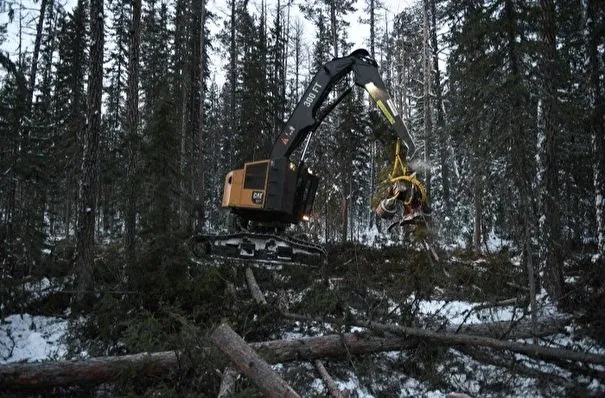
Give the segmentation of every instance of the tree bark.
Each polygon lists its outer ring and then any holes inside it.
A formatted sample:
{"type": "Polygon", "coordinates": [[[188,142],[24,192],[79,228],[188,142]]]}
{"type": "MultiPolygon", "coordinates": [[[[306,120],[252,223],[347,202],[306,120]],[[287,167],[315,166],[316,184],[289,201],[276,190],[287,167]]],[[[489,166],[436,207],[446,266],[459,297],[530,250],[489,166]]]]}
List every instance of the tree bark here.
{"type": "MultiPolygon", "coordinates": [[[[130,373],[134,370],[139,370],[148,375],[164,375],[178,367],[191,366],[182,362],[178,352],[172,351],[154,353],[142,353],[117,357],[101,357],[75,361],[53,361],[49,362],[0,365],[0,391],[7,390],[40,389],[56,386],[90,383],[103,383],[118,379],[125,369],[130,373]]],[[[274,364],[302,360],[313,360],[321,358],[344,358],[349,354],[360,355],[384,351],[393,351],[413,347],[415,343],[404,337],[379,338],[357,334],[344,334],[303,338],[295,340],[279,340],[251,343],[250,347],[257,351],[267,362],[274,364]]],[[[209,353],[207,348],[203,348],[202,355],[209,353]]]]}
{"type": "MultiPolygon", "coordinates": [[[[510,342],[477,336],[457,334],[451,333],[457,326],[447,327],[446,332],[426,330],[374,323],[358,322],[359,326],[371,328],[397,335],[382,338],[360,334],[333,335],[303,338],[295,340],[278,340],[249,344],[266,361],[273,364],[302,360],[313,360],[323,358],[345,358],[349,355],[361,355],[379,352],[397,351],[414,347],[420,339],[428,339],[444,345],[481,345],[523,353],[529,356],[578,361],[600,364],[605,363],[605,356],[510,342]]],[[[79,361],[57,361],[41,363],[0,365],[0,390],[12,390],[37,389],[83,383],[101,383],[119,379],[123,371],[127,369],[130,375],[133,368],[148,375],[165,374],[178,366],[182,367],[191,365],[181,363],[177,351],[155,353],[145,353],[116,357],[102,357],[79,361]]],[[[461,330],[467,333],[501,334],[506,331],[506,322],[489,325],[469,325],[461,330]]],[[[314,320],[313,318],[289,313],[289,319],[314,320]]],[[[527,333],[510,333],[509,338],[519,338],[528,337],[527,333]]],[[[202,354],[208,353],[208,348],[203,348],[202,354]]]]}
{"type": "Polygon", "coordinates": [[[246,279],[252,296],[257,303],[263,305],[267,305],[267,302],[258,284],[257,283],[252,270],[248,267],[245,272],[246,279]]]}
{"type": "Polygon", "coordinates": [[[244,340],[227,325],[223,324],[216,329],[211,336],[211,339],[216,346],[233,361],[239,370],[249,378],[264,392],[267,397],[290,397],[295,398],[300,396],[275,372],[271,368],[244,340]]]}
{"type": "Polygon", "coordinates": [[[179,364],[177,353],[171,352],[145,353],[116,357],[104,357],[75,361],[57,361],[0,365],[0,390],[5,390],[19,391],[37,389],[45,389],[50,387],[92,383],[97,384],[119,379],[121,374],[125,372],[140,371],[148,375],[166,374],[172,370],[176,369],[179,364]]]}
{"type": "Polygon", "coordinates": [[[561,243],[561,222],[559,210],[559,200],[561,193],[558,175],[560,166],[557,133],[558,128],[556,120],[557,110],[557,87],[558,83],[557,70],[557,62],[555,12],[555,6],[553,0],[539,0],[542,13],[542,22],[541,33],[543,45],[543,55],[541,59],[541,70],[543,78],[544,91],[543,100],[543,120],[546,145],[544,179],[544,214],[545,220],[544,227],[546,250],[543,266],[545,276],[544,281],[545,288],[553,299],[558,300],[563,296],[563,263],[561,243]]]}
{"type": "Polygon", "coordinates": [[[103,10],[103,0],[90,0],[90,18],[91,40],[87,102],[87,117],[86,136],[84,142],[80,188],[80,216],[78,220],[77,252],[76,267],[77,280],[76,285],[78,292],[76,299],[81,300],[87,291],[91,290],[93,283],[93,276],[95,249],[95,225],[97,209],[99,139],[101,127],[101,106],[103,82],[104,17],[103,10]]]}
{"type": "MultiPolygon", "coordinates": [[[[468,334],[464,334],[430,330],[401,326],[362,321],[355,321],[350,324],[382,332],[391,333],[402,336],[413,337],[429,340],[439,344],[454,345],[482,346],[521,353],[530,357],[544,359],[554,359],[585,362],[597,364],[605,364],[605,355],[578,352],[569,350],[536,345],[537,344],[527,344],[508,341],[487,337],[468,334]]],[[[304,316],[299,316],[295,314],[285,314],[295,320],[297,316],[304,320],[315,319],[304,316]]],[[[317,318],[316,321],[323,321],[317,318]]]]}

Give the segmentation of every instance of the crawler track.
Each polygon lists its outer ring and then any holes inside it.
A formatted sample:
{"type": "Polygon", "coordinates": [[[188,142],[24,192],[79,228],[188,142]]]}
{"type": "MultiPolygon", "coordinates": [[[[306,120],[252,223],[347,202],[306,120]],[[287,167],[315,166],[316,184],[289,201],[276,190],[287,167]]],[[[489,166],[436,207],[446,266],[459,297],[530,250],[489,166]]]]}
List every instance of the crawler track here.
{"type": "Polygon", "coordinates": [[[244,261],[248,264],[255,263],[272,268],[287,264],[314,266],[318,267],[324,264],[327,258],[325,250],[321,245],[291,236],[256,232],[246,232],[242,231],[223,235],[197,234],[192,237],[189,242],[189,248],[193,256],[198,260],[202,260],[210,258],[217,258],[244,261]]]}

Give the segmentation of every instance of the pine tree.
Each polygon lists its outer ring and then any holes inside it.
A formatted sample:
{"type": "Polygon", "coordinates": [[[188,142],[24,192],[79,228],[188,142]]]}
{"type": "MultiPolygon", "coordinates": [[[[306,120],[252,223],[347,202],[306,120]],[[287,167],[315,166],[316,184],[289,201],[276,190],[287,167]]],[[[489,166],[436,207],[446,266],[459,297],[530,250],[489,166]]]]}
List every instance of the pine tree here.
{"type": "MultiPolygon", "coordinates": [[[[436,131],[438,146],[438,161],[440,173],[440,201],[442,205],[442,211],[445,216],[442,218],[445,222],[445,217],[451,214],[452,208],[452,201],[450,187],[450,169],[451,165],[449,161],[448,150],[450,140],[448,132],[445,125],[445,121],[443,97],[443,91],[440,67],[439,62],[439,44],[437,35],[438,23],[436,0],[430,0],[431,16],[431,30],[430,34],[431,38],[432,64],[434,75],[433,83],[435,94],[436,122],[436,131]]],[[[435,198],[438,191],[434,189],[431,196],[435,198]]],[[[445,228],[449,229],[449,223],[447,223],[445,228]]]]}
{"type": "Polygon", "coordinates": [[[600,1],[590,0],[587,5],[588,27],[588,35],[586,44],[589,62],[589,73],[591,106],[590,125],[592,132],[594,188],[595,192],[595,210],[597,231],[597,245],[600,257],[605,259],[605,155],[605,115],[604,84],[603,73],[605,66],[602,56],[599,56],[599,47],[605,43],[605,36],[602,27],[605,22],[605,8],[600,1]]]}
{"type": "Polygon", "coordinates": [[[103,25],[104,19],[103,0],[90,0],[90,25],[91,39],[87,103],[87,118],[86,135],[83,141],[82,171],[80,185],[80,213],[78,221],[77,250],[77,299],[82,300],[92,290],[93,284],[94,257],[95,249],[95,226],[97,210],[98,179],[99,167],[98,159],[99,147],[99,139],[101,132],[101,104],[103,85],[103,69],[104,31],[103,25]]]}
{"type": "Polygon", "coordinates": [[[55,63],[55,83],[53,99],[53,113],[57,127],[57,169],[59,173],[57,177],[58,191],[53,197],[61,216],[62,223],[61,227],[65,237],[69,237],[76,229],[78,207],[78,181],[80,173],[80,166],[77,159],[81,159],[82,143],[86,120],[86,98],[84,89],[88,60],[88,55],[85,45],[88,39],[87,24],[87,2],[81,1],[76,6],[72,12],[60,19],[58,25],[57,42],[58,58],[55,63]]]}
{"type": "Polygon", "coordinates": [[[139,76],[141,21],[141,0],[133,0],[129,34],[130,34],[128,57],[128,76],[127,109],[126,129],[125,133],[127,145],[126,166],[127,171],[126,180],[127,191],[126,195],[127,199],[126,203],[125,220],[126,234],[125,245],[129,267],[134,268],[136,261],[136,216],[138,207],[139,175],[140,142],[139,129],[139,76]]]}
{"type": "Polygon", "coordinates": [[[540,4],[541,12],[540,24],[542,51],[540,68],[542,80],[541,84],[543,92],[542,99],[542,121],[546,145],[544,168],[544,205],[545,255],[543,267],[546,275],[545,279],[546,289],[552,297],[558,300],[563,294],[563,266],[561,234],[561,220],[559,211],[558,196],[560,187],[559,178],[559,161],[561,126],[557,119],[557,115],[560,111],[558,96],[557,92],[561,81],[559,73],[560,68],[556,46],[556,40],[557,34],[555,5],[553,0],[541,0],[540,4]]]}

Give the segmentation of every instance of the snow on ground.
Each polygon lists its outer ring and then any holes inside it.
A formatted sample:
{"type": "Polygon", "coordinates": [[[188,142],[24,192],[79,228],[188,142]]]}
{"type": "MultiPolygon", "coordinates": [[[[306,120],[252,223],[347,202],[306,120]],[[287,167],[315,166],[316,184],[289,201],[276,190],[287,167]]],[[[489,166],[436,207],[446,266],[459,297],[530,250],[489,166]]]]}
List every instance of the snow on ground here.
{"type": "MultiPolygon", "coordinates": [[[[446,318],[452,324],[476,324],[488,321],[509,321],[513,319],[519,319],[523,314],[523,309],[510,306],[495,308],[490,308],[475,310],[476,304],[463,301],[454,300],[450,301],[440,300],[423,300],[419,302],[419,314],[426,316],[438,316],[446,318]]],[[[409,302],[413,302],[413,297],[409,302]]]]}
{"type": "Polygon", "coordinates": [[[63,358],[66,352],[66,348],[62,339],[67,330],[67,321],[63,319],[55,317],[39,316],[34,316],[27,314],[14,314],[0,320],[0,363],[10,363],[22,361],[30,362],[63,358]]]}
{"type": "Polygon", "coordinates": [[[40,299],[54,292],[59,292],[63,290],[68,282],[72,279],[70,278],[51,278],[43,277],[42,279],[34,281],[28,281],[23,284],[23,290],[29,294],[29,299],[32,300],[40,299]]]}
{"type": "MultiPolygon", "coordinates": [[[[0,363],[10,363],[22,361],[30,362],[63,358],[66,352],[66,347],[62,340],[67,331],[68,323],[66,319],[43,316],[33,316],[29,314],[16,314],[0,319],[0,363]]],[[[482,364],[453,350],[449,350],[455,361],[436,370],[453,388],[470,393],[474,396],[498,396],[498,394],[485,394],[481,387],[484,382],[505,379],[520,396],[540,396],[535,379],[517,376],[513,377],[504,369],[482,364]]],[[[368,398],[374,396],[371,391],[381,391],[385,382],[397,386],[400,397],[424,397],[428,398],[443,397],[447,392],[391,368],[389,364],[396,364],[407,354],[403,352],[380,353],[376,358],[375,366],[386,368],[377,370],[385,376],[374,380],[360,380],[353,369],[333,378],[341,390],[352,390],[360,397],[368,398]]],[[[518,319],[522,315],[514,305],[489,309],[475,309],[478,304],[455,300],[449,301],[448,300],[419,300],[415,303],[421,316],[436,316],[452,324],[472,324],[495,321],[507,321],[518,319]]],[[[545,345],[601,354],[605,354],[605,349],[588,337],[575,335],[573,326],[569,326],[564,334],[555,335],[540,342],[545,345]]],[[[328,334],[338,332],[333,325],[319,323],[315,325],[299,322],[293,322],[293,328],[283,332],[278,338],[293,339],[322,334],[328,334]]],[[[567,379],[574,375],[560,369],[551,369],[552,365],[531,359],[517,353],[516,358],[527,366],[547,372],[552,372],[567,379]]],[[[311,363],[306,363],[310,376],[309,392],[321,394],[326,392],[323,382],[315,374],[311,363]]],[[[542,315],[553,316],[560,315],[543,290],[537,297],[543,311],[542,315]]],[[[595,379],[586,379],[581,382],[588,386],[588,391],[596,394],[605,393],[605,384],[595,379]]],[[[48,280],[42,280],[37,290],[47,291],[50,284],[48,280]]],[[[274,368],[279,371],[283,369],[283,365],[275,365],[274,368]]],[[[396,303],[392,302],[393,310],[398,311],[396,303]]],[[[414,297],[409,297],[408,304],[414,302],[414,297]]],[[[362,328],[354,328],[349,331],[362,331],[362,328]]],[[[603,367],[595,367],[596,370],[603,371],[603,367]]]]}

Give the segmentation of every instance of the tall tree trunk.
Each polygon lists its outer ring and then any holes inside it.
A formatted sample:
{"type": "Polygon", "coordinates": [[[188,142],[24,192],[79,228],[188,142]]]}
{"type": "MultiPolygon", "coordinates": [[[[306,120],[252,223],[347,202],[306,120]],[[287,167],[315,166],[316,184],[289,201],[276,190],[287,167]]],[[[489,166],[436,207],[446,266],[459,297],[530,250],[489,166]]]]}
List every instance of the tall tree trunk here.
{"type": "Polygon", "coordinates": [[[602,27],[604,22],[605,7],[600,0],[589,0],[587,6],[588,28],[588,50],[590,70],[590,80],[592,103],[593,108],[591,118],[593,153],[593,177],[595,192],[595,205],[597,228],[597,237],[598,251],[602,259],[605,259],[605,155],[605,101],[603,94],[603,71],[605,66],[603,58],[599,53],[599,47],[605,43],[605,34],[602,27]]]}
{"type": "Polygon", "coordinates": [[[196,152],[197,157],[194,163],[195,167],[193,175],[197,177],[193,182],[193,186],[195,194],[195,202],[197,207],[196,211],[197,221],[197,227],[202,229],[205,217],[204,211],[205,185],[205,162],[203,154],[205,135],[205,124],[204,120],[205,112],[204,106],[205,102],[205,81],[204,77],[206,68],[205,61],[205,50],[206,40],[205,33],[206,11],[206,0],[201,0],[199,20],[199,42],[200,52],[198,62],[199,83],[198,90],[199,99],[198,108],[198,120],[197,124],[198,128],[198,148],[196,152]]]}
{"type": "Polygon", "coordinates": [[[279,135],[283,123],[283,119],[285,111],[285,103],[282,91],[282,86],[285,84],[282,66],[285,58],[285,53],[281,47],[282,32],[283,28],[281,10],[281,2],[278,0],[276,6],[274,26],[275,44],[273,50],[272,82],[271,83],[274,100],[273,121],[273,133],[271,138],[271,142],[275,140],[279,135]]]}
{"type": "Polygon", "coordinates": [[[42,33],[44,24],[44,20],[48,3],[48,0],[42,0],[40,6],[40,12],[37,24],[36,30],[36,34],[34,44],[34,48],[32,56],[32,63],[30,71],[29,82],[29,90],[28,101],[33,104],[33,95],[35,87],[35,83],[37,71],[38,61],[42,37],[42,33]]]}
{"type": "Polygon", "coordinates": [[[429,45],[429,21],[428,16],[429,0],[423,0],[423,71],[424,85],[423,104],[424,144],[424,165],[425,169],[424,176],[424,181],[429,195],[431,191],[431,175],[429,163],[430,162],[432,133],[431,98],[431,61],[429,45]]]}
{"type": "Polygon", "coordinates": [[[370,53],[373,59],[375,58],[375,5],[376,7],[375,1],[377,0],[370,0],[370,21],[369,19],[370,27],[370,53]]]}
{"type": "Polygon", "coordinates": [[[231,111],[229,117],[229,125],[230,129],[229,134],[235,136],[236,132],[236,93],[237,73],[236,66],[237,68],[236,25],[236,0],[231,0],[230,31],[230,69],[229,73],[230,85],[230,99],[229,99],[231,111]]]}
{"type": "MultiPolygon", "coordinates": [[[[534,274],[532,237],[530,195],[530,167],[526,152],[525,138],[526,133],[523,124],[519,119],[524,112],[521,108],[521,99],[519,93],[515,93],[512,100],[511,109],[510,133],[512,145],[510,164],[513,165],[513,179],[518,187],[519,193],[520,207],[518,218],[522,222],[520,239],[524,242],[523,258],[528,274],[528,283],[530,291],[530,301],[532,321],[535,329],[536,321],[536,303],[535,296],[536,290],[534,274]]],[[[510,75],[512,81],[521,84],[521,72],[519,66],[519,56],[517,52],[516,37],[516,27],[517,17],[512,0],[505,0],[505,11],[508,24],[507,36],[508,40],[508,56],[510,64],[510,75]]]]}
{"type": "Polygon", "coordinates": [[[90,25],[91,39],[87,103],[87,119],[86,136],[84,142],[80,188],[80,216],[78,220],[77,255],[77,282],[76,287],[78,300],[83,299],[87,292],[91,290],[93,283],[93,273],[95,250],[95,219],[97,207],[98,175],[98,165],[99,139],[101,127],[101,103],[102,97],[104,30],[103,0],[90,0],[90,25]]]}
{"type": "Polygon", "coordinates": [[[136,235],[136,219],[138,195],[138,190],[137,175],[139,151],[139,137],[138,133],[139,117],[138,102],[140,43],[141,0],[132,0],[132,17],[130,31],[128,73],[127,114],[128,156],[127,160],[128,200],[126,211],[125,223],[126,231],[126,250],[128,265],[132,271],[136,263],[136,249],[135,245],[136,235]]]}
{"type": "Polygon", "coordinates": [[[543,100],[544,104],[543,111],[543,118],[545,133],[546,146],[544,178],[544,194],[545,238],[546,248],[544,268],[544,284],[551,297],[556,300],[562,297],[563,281],[561,242],[561,224],[558,199],[561,195],[559,184],[558,171],[559,163],[558,154],[556,113],[557,97],[557,66],[555,12],[554,0],[540,0],[542,19],[541,33],[543,44],[543,53],[541,59],[541,69],[543,78],[544,92],[543,100]]]}
{"type": "MultiPolygon", "coordinates": [[[[372,208],[372,201],[374,193],[376,189],[377,170],[376,157],[376,140],[372,139],[370,146],[370,160],[371,164],[370,173],[370,192],[368,200],[369,204],[368,208],[372,208]]],[[[376,31],[375,27],[376,25],[375,0],[370,0],[370,10],[369,8],[370,16],[370,53],[372,58],[375,59],[375,41],[376,31]]],[[[376,215],[374,211],[370,212],[369,226],[372,227],[376,224],[376,215]]]]}
{"type": "Polygon", "coordinates": [[[181,225],[186,221],[185,201],[186,195],[185,177],[187,157],[187,140],[188,136],[187,132],[188,102],[190,88],[190,70],[191,66],[187,60],[190,55],[189,38],[188,32],[190,31],[189,23],[191,2],[190,0],[177,0],[175,14],[175,56],[176,62],[175,69],[175,73],[178,77],[176,84],[176,92],[175,96],[178,98],[176,108],[178,111],[179,125],[178,132],[180,145],[178,156],[178,164],[180,179],[178,188],[179,190],[177,210],[178,224],[181,225]]]}
{"type": "Polygon", "coordinates": [[[436,0],[430,0],[432,24],[431,25],[431,39],[433,63],[434,75],[434,81],[435,97],[437,112],[437,127],[439,147],[439,159],[441,174],[441,182],[443,209],[445,215],[451,214],[450,185],[450,179],[449,168],[447,162],[447,147],[448,141],[445,126],[445,122],[443,104],[443,95],[440,77],[438,44],[437,35],[436,0]]]}
{"type": "Polygon", "coordinates": [[[334,1],[329,2],[330,12],[330,21],[332,41],[334,53],[333,57],[336,58],[339,56],[338,37],[337,21],[336,14],[336,5],[334,1]]]}

